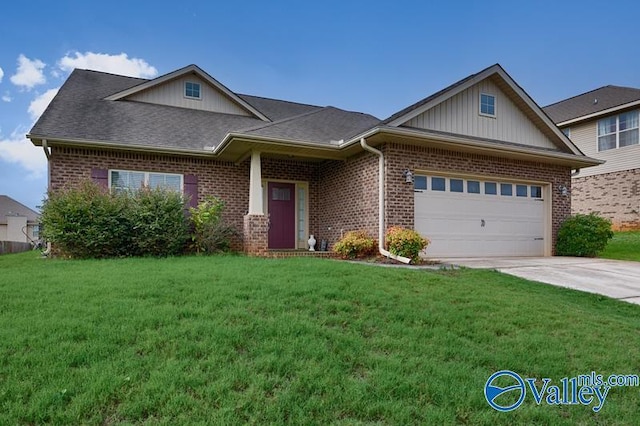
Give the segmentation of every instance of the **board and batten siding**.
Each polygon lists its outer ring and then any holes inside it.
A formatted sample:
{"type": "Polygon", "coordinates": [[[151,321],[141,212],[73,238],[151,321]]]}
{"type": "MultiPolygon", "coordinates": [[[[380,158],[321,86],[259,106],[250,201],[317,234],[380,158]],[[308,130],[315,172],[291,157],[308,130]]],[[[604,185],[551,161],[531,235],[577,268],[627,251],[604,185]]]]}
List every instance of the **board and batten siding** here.
{"type": "Polygon", "coordinates": [[[128,98],[130,100],[186,108],[245,116],[250,116],[252,115],[206,82],[194,76],[184,76],[140,93],[135,94],[128,98]],[[185,82],[200,83],[201,89],[201,99],[191,99],[184,96],[185,82]]]}
{"type": "Polygon", "coordinates": [[[405,126],[446,132],[457,134],[503,141],[544,148],[557,149],[553,142],[548,139],[536,126],[490,79],[482,81],[426,111],[403,124],[405,126]],[[496,118],[479,115],[479,101],[481,93],[492,95],[496,97],[496,118]]]}
{"type": "Polygon", "coordinates": [[[599,152],[597,145],[597,120],[588,122],[570,127],[570,139],[586,156],[606,161],[604,164],[592,167],[581,169],[579,173],[573,177],[581,177],[590,176],[640,168],[640,145],[635,145],[614,149],[599,152]]]}

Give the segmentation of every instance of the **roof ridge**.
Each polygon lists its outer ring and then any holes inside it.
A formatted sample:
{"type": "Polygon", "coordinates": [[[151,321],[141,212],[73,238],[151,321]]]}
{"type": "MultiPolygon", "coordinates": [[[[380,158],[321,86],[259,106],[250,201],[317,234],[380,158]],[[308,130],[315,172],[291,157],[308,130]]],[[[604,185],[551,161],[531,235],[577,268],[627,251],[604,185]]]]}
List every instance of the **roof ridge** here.
{"type": "Polygon", "coordinates": [[[149,81],[153,79],[146,79],[148,78],[130,76],[126,75],[103,71],[84,68],[74,68],[72,72],[72,73],[78,71],[85,72],[89,72],[102,74],[131,79],[149,81]]]}
{"type": "Polygon", "coordinates": [[[262,99],[267,100],[287,103],[306,106],[319,108],[320,109],[325,107],[318,105],[299,102],[286,100],[282,99],[272,98],[263,96],[247,94],[235,93],[239,96],[245,96],[249,97],[262,99]]]}
{"type": "Polygon", "coordinates": [[[251,132],[257,130],[263,129],[268,127],[284,123],[301,118],[307,116],[315,114],[328,109],[338,109],[334,107],[329,106],[325,107],[321,107],[315,110],[293,116],[284,118],[280,120],[275,121],[266,123],[248,128],[238,130],[238,132],[251,132]]]}
{"type": "Polygon", "coordinates": [[[626,89],[640,91],[640,88],[636,88],[625,86],[621,86],[613,85],[609,84],[609,85],[602,86],[585,92],[553,103],[545,106],[542,108],[544,109],[566,102],[591,93],[604,89],[609,88],[613,88],[626,89]]]}

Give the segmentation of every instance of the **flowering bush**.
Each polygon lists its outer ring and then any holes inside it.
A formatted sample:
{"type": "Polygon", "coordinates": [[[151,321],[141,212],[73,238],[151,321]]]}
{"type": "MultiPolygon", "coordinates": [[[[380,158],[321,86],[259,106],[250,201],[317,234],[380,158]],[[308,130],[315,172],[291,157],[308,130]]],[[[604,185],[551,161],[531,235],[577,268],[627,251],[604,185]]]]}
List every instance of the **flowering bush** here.
{"type": "Polygon", "coordinates": [[[366,257],[375,253],[376,241],[372,238],[364,231],[351,231],[346,233],[340,241],[334,245],[334,251],[340,254],[341,258],[357,258],[366,257]]]}
{"type": "Polygon", "coordinates": [[[419,258],[419,254],[430,242],[429,240],[424,238],[416,231],[399,227],[390,227],[385,236],[389,252],[395,255],[403,256],[409,258],[415,263],[419,258]]]}

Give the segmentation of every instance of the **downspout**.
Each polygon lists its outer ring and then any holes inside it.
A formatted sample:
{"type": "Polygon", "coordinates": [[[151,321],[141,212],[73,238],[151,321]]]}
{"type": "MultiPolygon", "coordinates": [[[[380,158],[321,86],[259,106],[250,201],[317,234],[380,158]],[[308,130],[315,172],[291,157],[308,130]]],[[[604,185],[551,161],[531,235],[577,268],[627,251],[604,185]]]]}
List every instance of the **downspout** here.
{"type": "Polygon", "coordinates": [[[408,264],[410,263],[411,259],[409,258],[392,254],[384,248],[385,231],[384,214],[384,157],[382,152],[368,145],[364,137],[359,140],[362,148],[378,156],[379,160],[379,239],[378,237],[379,245],[379,252],[384,256],[408,264]]]}
{"type": "MultiPolygon", "coordinates": [[[[47,143],[47,139],[43,139],[42,142],[42,146],[47,159],[48,174],[49,174],[50,160],[51,153],[47,143]]],[[[42,253],[43,256],[48,256],[51,252],[51,242],[47,242],[46,248],[42,253]]],[[[50,184],[50,175],[49,177],[49,186],[50,184]]]]}
{"type": "Polygon", "coordinates": [[[50,160],[50,154],[51,156],[50,150],[47,144],[47,140],[43,138],[42,142],[42,146],[45,154],[48,161],[50,160]]]}

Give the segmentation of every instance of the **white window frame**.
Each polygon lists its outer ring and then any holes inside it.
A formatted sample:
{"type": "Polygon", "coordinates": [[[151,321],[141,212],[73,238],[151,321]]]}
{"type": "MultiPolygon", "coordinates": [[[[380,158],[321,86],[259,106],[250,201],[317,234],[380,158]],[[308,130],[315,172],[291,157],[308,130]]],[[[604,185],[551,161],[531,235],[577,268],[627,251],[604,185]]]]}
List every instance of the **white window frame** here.
{"type": "Polygon", "coordinates": [[[492,118],[496,118],[497,114],[497,96],[489,93],[481,92],[478,99],[479,115],[492,118]],[[494,113],[493,114],[482,112],[482,97],[485,96],[493,98],[493,109],[494,113]]]}
{"type": "MultiPolygon", "coordinates": [[[[149,176],[152,174],[164,175],[169,176],[176,176],[180,178],[179,190],[180,194],[184,194],[184,174],[169,173],[153,171],[127,170],[123,169],[108,169],[108,185],[110,190],[114,189],[112,182],[112,172],[135,173],[140,173],[144,175],[143,181],[143,185],[148,188],[149,184],[149,176]]],[[[137,190],[141,188],[137,188],[133,190],[137,190]]]]}
{"type": "Polygon", "coordinates": [[[601,152],[610,151],[615,149],[619,149],[640,144],[640,110],[633,110],[618,114],[614,116],[605,117],[597,121],[596,126],[596,146],[597,152],[601,152]],[[638,129],[638,139],[637,143],[629,145],[624,146],[620,146],[620,115],[628,114],[631,113],[635,113],[638,117],[638,126],[631,128],[627,128],[621,132],[627,132],[634,129],[638,129]],[[601,121],[610,119],[615,118],[616,125],[614,126],[616,127],[614,132],[603,134],[599,134],[600,124],[601,121]],[[600,137],[609,136],[615,134],[615,147],[607,149],[601,150],[599,140],[600,142],[600,137]]]}
{"type": "Polygon", "coordinates": [[[190,99],[197,100],[201,100],[202,98],[202,84],[198,82],[189,81],[185,81],[184,84],[184,89],[183,94],[185,98],[190,99]],[[197,85],[198,87],[198,92],[199,96],[191,96],[187,94],[187,86],[188,84],[197,85]]]}

